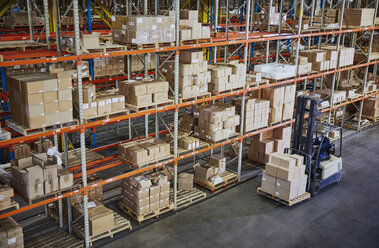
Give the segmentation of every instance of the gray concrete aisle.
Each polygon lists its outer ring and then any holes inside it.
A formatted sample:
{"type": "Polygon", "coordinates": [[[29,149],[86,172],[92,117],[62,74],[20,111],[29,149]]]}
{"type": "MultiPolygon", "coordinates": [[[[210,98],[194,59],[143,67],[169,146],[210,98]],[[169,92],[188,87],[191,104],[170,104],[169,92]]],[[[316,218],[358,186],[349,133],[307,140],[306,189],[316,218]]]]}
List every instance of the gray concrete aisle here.
{"type": "Polygon", "coordinates": [[[214,247],[378,247],[379,239],[379,125],[369,130],[345,141],[343,147],[343,172],[342,181],[333,187],[324,190],[318,195],[310,200],[293,207],[285,207],[261,196],[256,193],[256,189],[260,183],[261,178],[253,179],[235,187],[217,196],[139,230],[113,242],[105,247],[214,247]]]}

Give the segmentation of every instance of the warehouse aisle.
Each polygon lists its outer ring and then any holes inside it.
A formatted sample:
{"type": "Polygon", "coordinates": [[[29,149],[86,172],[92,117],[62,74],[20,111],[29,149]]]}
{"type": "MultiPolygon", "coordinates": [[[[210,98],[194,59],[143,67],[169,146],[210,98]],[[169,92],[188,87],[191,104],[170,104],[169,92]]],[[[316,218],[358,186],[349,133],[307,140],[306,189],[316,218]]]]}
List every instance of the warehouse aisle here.
{"type": "Polygon", "coordinates": [[[337,186],[326,189],[317,196],[299,205],[289,208],[276,203],[257,194],[256,189],[260,183],[261,177],[244,183],[220,195],[139,230],[131,234],[114,241],[106,247],[110,248],[121,247],[283,247],[376,247],[379,242],[379,214],[378,210],[379,198],[379,147],[379,125],[344,142],[343,153],[343,179],[337,186]]]}

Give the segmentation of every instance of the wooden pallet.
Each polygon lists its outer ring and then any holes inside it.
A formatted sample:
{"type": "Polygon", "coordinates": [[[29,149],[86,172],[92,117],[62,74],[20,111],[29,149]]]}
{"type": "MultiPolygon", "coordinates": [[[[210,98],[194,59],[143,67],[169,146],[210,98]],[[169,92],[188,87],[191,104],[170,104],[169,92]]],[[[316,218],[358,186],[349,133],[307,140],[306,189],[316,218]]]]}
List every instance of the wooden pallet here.
{"type": "Polygon", "coordinates": [[[264,85],[269,84],[269,80],[265,79],[264,79],[259,82],[246,82],[246,89],[250,88],[257,87],[264,85]]]}
{"type": "Polygon", "coordinates": [[[298,203],[310,198],[311,196],[311,194],[307,192],[305,194],[298,196],[291,200],[286,200],[276,196],[268,193],[264,191],[259,187],[258,186],[257,191],[258,193],[276,201],[277,201],[285,205],[290,206],[291,206],[298,203]]]}
{"type": "Polygon", "coordinates": [[[205,93],[204,93],[200,95],[188,98],[179,98],[179,103],[189,102],[192,101],[199,100],[199,99],[211,97],[211,93],[207,92],[205,93]]]}
{"type": "Polygon", "coordinates": [[[214,95],[219,95],[227,93],[229,93],[240,90],[244,89],[244,87],[238,87],[240,88],[236,88],[223,91],[212,91],[210,92],[214,95]]]}
{"type": "Polygon", "coordinates": [[[126,103],[125,105],[128,110],[136,112],[144,110],[146,108],[158,108],[160,104],[161,105],[169,105],[173,104],[174,101],[170,99],[170,100],[161,101],[161,102],[154,103],[138,106],[126,103]]]}
{"type": "MultiPolygon", "coordinates": [[[[349,129],[356,130],[358,129],[358,121],[354,120],[345,120],[344,125],[344,127],[349,129]]],[[[372,123],[368,121],[361,121],[360,130],[365,129],[373,125],[372,124],[372,123]]]]}
{"type": "MultiPolygon", "coordinates": [[[[191,190],[179,190],[177,193],[177,209],[185,207],[187,207],[206,198],[206,193],[196,188],[195,188],[191,190]]],[[[173,188],[170,191],[170,201],[173,202],[174,200],[173,188]]]]}
{"type": "Polygon", "coordinates": [[[15,49],[17,50],[24,51],[29,47],[45,47],[49,46],[45,43],[38,42],[29,40],[25,41],[4,41],[0,42],[0,50],[3,49],[15,49]]]}
{"type": "MultiPolygon", "coordinates": [[[[180,147],[178,147],[178,156],[181,156],[189,153],[194,152],[201,149],[205,148],[209,146],[209,143],[199,140],[199,147],[196,148],[191,150],[187,150],[180,147]]],[[[173,152],[173,147],[171,147],[171,151],[173,152]]]]}
{"type": "Polygon", "coordinates": [[[133,210],[126,206],[121,202],[120,202],[119,206],[122,211],[127,215],[130,217],[138,224],[142,223],[142,222],[152,218],[159,218],[159,215],[163,214],[172,210],[173,210],[175,204],[171,203],[166,207],[154,211],[147,214],[141,215],[138,214],[133,211],[133,210]]]}
{"type": "Polygon", "coordinates": [[[279,124],[287,122],[293,120],[291,119],[286,119],[288,120],[283,120],[278,122],[270,123],[269,122],[268,127],[274,126],[279,124]]]}
{"type": "MultiPolygon", "coordinates": [[[[98,75],[94,75],[95,80],[107,78],[108,80],[108,78],[112,78],[117,77],[124,76],[124,74],[119,73],[117,74],[110,74],[98,75]]],[[[113,82],[107,82],[110,84],[113,82]]],[[[105,83],[107,83],[106,81],[105,83]]]]}
{"type": "Polygon", "coordinates": [[[29,242],[25,243],[25,248],[80,248],[84,247],[83,241],[80,240],[74,236],[67,233],[63,231],[57,231],[53,233],[50,233],[41,237],[36,241],[29,242]]]}
{"type": "Polygon", "coordinates": [[[118,156],[118,159],[122,162],[135,168],[138,169],[149,166],[150,165],[157,164],[168,160],[173,158],[174,156],[172,155],[170,155],[153,161],[149,161],[144,163],[138,164],[138,165],[133,162],[121,157],[122,156],[118,156]]]}
{"type": "Polygon", "coordinates": [[[240,134],[236,132],[237,133],[232,134],[227,138],[216,141],[205,139],[197,137],[195,137],[200,139],[200,140],[210,144],[213,145],[227,141],[237,137],[240,134]]]}
{"type": "Polygon", "coordinates": [[[83,49],[83,52],[87,53],[92,52],[102,52],[104,53],[109,51],[120,50],[127,50],[127,47],[125,45],[115,44],[110,42],[107,42],[103,43],[99,43],[99,47],[95,48],[87,49],[83,49]]]}
{"type": "MultiPolygon", "coordinates": [[[[78,149],[68,151],[68,162],[69,168],[73,167],[78,166],[81,164],[80,161],[76,155],[76,153],[79,157],[80,159],[81,155],[81,150],[80,148],[76,148],[78,149]]],[[[93,151],[86,148],[86,161],[87,163],[102,159],[105,157],[93,151]]],[[[64,158],[63,160],[63,165],[64,163],[64,158]]]]}
{"type": "Polygon", "coordinates": [[[102,119],[107,120],[113,117],[120,115],[125,115],[129,114],[129,110],[125,109],[126,110],[122,110],[109,113],[98,115],[93,116],[84,118],[84,123],[88,123],[95,120],[99,120],[102,119]]]}
{"type": "MultiPolygon", "coordinates": [[[[115,212],[114,213],[114,219],[115,227],[103,233],[89,237],[89,241],[91,248],[94,242],[101,239],[108,238],[108,237],[113,238],[114,235],[120,232],[127,230],[132,230],[132,227],[129,220],[128,220],[122,216],[115,212]]],[[[74,233],[82,239],[85,239],[84,232],[84,228],[80,225],[78,223],[74,224],[73,229],[74,233]]]]}
{"type": "Polygon", "coordinates": [[[238,179],[238,174],[232,172],[226,171],[217,176],[222,178],[223,181],[215,185],[208,181],[204,181],[196,178],[194,178],[194,182],[200,186],[206,188],[211,191],[212,194],[216,192],[218,190],[226,187],[231,184],[237,183],[238,179]]]}
{"type": "Polygon", "coordinates": [[[288,78],[276,79],[269,79],[265,78],[265,79],[269,80],[270,83],[276,83],[280,82],[294,79],[296,77],[286,77],[288,78]]]}
{"type": "Polygon", "coordinates": [[[22,194],[20,194],[20,192],[15,189],[15,190],[22,199],[30,205],[34,202],[32,201],[37,201],[42,199],[48,197],[54,196],[55,197],[61,194],[66,191],[70,191],[75,188],[79,188],[81,186],[78,184],[74,184],[73,186],[62,189],[57,190],[49,193],[43,194],[45,195],[35,197],[33,198],[29,198],[26,196],[22,194]]]}
{"type": "Polygon", "coordinates": [[[374,117],[372,116],[361,115],[363,116],[361,117],[369,120],[374,123],[374,124],[379,122],[379,116],[374,117]]]}
{"type": "Polygon", "coordinates": [[[171,47],[175,46],[175,42],[164,42],[162,43],[144,44],[128,44],[127,46],[129,50],[133,50],[138,49],[136,50],[149,49],[154,48],[156,49],[166,47],[171,47]]]}
{"type": "Polygon", "coordinates": [[[185,45],[194,44],[199,45],[197,44],[207,43],[211,43],[213,42],[213,38],[211,37],[209,38],[196,39],[188,40],[180,40],[179,42],[180,46],[185,45]]]}
{"type": "Polygon", "coordinates": [[[19,203],[18,203],[13,200],[11,200],[11,205],[7,207],[0,208],[0,212],[4,210],[11,209],[9,208],[14,208],[19,209],[19,203]]]}
{"type": "Polygon", "coordinates": [[[19,133],[25,136],[27,135],[34,134],[41,132],[43,132],[61,128],[70,126],[74,125],[78,125],[79,123],[77,119],[75,119],[71,122],[64,123],[50,126],[43,127],[36,129],[31,129],[20,124],[14,121],[14,120],[9,119],[7,120],[6,121],[6,125],[10,128],[19,133]]]}
{"type": "Polygon", "coordinates": [[[359,98],[363,96],[364,95],[360,93],[356,93],[354,96],[350,97],[347,98],[348,101],[351,101],[359,98]]]}

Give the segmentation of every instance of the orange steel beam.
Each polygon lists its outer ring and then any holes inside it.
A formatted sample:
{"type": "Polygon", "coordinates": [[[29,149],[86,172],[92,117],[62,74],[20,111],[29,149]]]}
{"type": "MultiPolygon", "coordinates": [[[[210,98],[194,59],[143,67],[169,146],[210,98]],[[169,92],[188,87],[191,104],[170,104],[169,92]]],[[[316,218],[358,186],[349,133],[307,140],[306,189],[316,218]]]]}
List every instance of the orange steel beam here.
{"type": "Polygon", "coordinates": [[[289,83],[294,83],[302,81],[306,79],[311,79],[343,71],[366,66],[373,65],[379,63],[379,61],[374,61],[368,63],[357,65],[352,66],[344,68],[302,77],[287,80],[276,83],[263,85],[258,87],[253,87],[246,89],[238,90],[234,92],[222,94],[216,96],[212,96],[207,98],[186,102],[175,105],[170,105],[142,111],[121,116],[111,118],[107,120],[100,120],[81,125],[76,125],[72,126],[44,132],[19,137],[9,140],[0,141],[0,148],[6,147],[11,145],[23,143],[32,140],[47,136],[51,136],[55,134],[61,134],[65,132],[69,133],[81,130],[88,129],[109,124],[136,118],[144,116],[147,114],[153,114],[157,113],[170,111],[178,108],[182,108],[189,107],[196,104],[199,104],[211,101],[243,94],[252,91],[265,88],[289,83]]]}
{"type": "Polygon", "coordinates": [[[357,32],[379,29],[379,27],[370,27],[366,28],[363,28],[323,32],[306,34],[296,35],[281,35],[273,34],[263,35],[255,33],[249,33],[249,39],[244,39],[244,35],[228,41],[224,38],[213,38],[213,40],[217,40],[217,42],[209,42],[197,44],[191,44],[179,46],[175,46],[156,48],[150,48],[138,50],[118,51],[98,53],[85,54],[81,55],[74,55],[56,58],[33,59],[29,60],[20,60],[8,61],[0,62],[0,67],[5,67],[10,66],[30,64],[48,63],[52,63],[76,60],[88,59],[106,57],[120,56],[140,54],[148,53],[165,52],[184,50],[198,48],[205,48],[217,46],[222,46],[240,44],[245,44],[253,42],[258,42],[278,40],[295,39],[302,38],[335,34],[339,34],[357,32]]]}

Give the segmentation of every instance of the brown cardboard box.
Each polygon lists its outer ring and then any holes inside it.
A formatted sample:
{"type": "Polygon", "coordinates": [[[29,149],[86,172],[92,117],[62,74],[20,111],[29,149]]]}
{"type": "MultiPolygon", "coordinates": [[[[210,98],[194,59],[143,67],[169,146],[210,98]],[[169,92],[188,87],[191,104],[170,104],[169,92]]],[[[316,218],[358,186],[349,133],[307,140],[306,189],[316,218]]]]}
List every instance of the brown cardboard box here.
{"type": "Polygon", "coordinates": [[[193,188],[193,182],[194,176],[193,174],[185,173],[180,173],[178,176],[178,190],[192,190],[193,188]]]}
{"type": "Polygon", "coordinates": [[[272,163],[266,163],[265,166],[265,173],[268,175],[275,177],[277,176],[278,165],[276,165],[272,163]]]}
{"type": "Polygon", "coordinates": [[[146,94],[148,95],[133,96],[129,96],[129,103],[130,103],[137,106],[147,105],[152,103],[152,94],[146,94]]]}
{"type": "Polygon", "coordinates": [[[22,228],[12,217],[7,217],[0,220],[0,247],[9,248],[23,248],[24,244],[22,228]]]}
{"type": "Polygon", "coordinates": [[[261,185],[261,189],[265,192],[270,194],[273,195],[275,194],[275,187],[276,189],[275,185],[263,180],[262,179],[261,185]]]}
{"type": "Polygon", "coordinates": [[[125,96],[123,95],[113,95],[112,98],[112,112],[115,112],[120,111],[125,109],[125,96]]]}
{"type": "Polygon", "coordinates": [[[55,114],[60,112],[59,110],[59,106],[58,102],[50,102],[52,103],[45,104],[44,107],[44,111],[45,115],[55,114]]]}
{"type": "Polygon", "coordinates": [[[294,168],[289,169],[279,166],[277,170],[277,178],[278,178],[289,181],[289,180],[296,179],[294,178],[298,177],[298,169],[294,167],[294,168]]]}
{"type": "Polygon", "coordinates": [[[58,104],[58,108],[59,112],[63,112],[71,110],[72,112],[73,108],[72,101],[59,101],[58,104]]]}
{"type": "Polygon", "coordinates": [[[297,194],[298,186],[298,178],[294,178],[290,180],[284,180],[280,178],[277,178],[276,181],[276,185],[277,189],[280,188],[290,191],[295,191],[295,194],[297,194]]]}
{"type": "Polygon", "coordinates": [[[1,199],[0,197],[0,209],[5,209],[10,207],[11,205],[11,199],[9,198],[5,198],[1,199]]]}
{"type": "Polygon", "coordinates": [[[47,92],[43,92],[43,94],[44,104],[56,102],[58,102],[58,92],[56,91],[51,91],[47,92]]]}
{"type": "Polygon", "coordinates": [[[164,102],[162,101],[167,101],[168,99],[168,92],[167,91],[165,92],[154,93],[153,95],[153,99],[151,100],[155,103],[164,102]]]}
{"type": "Polygon", "coordinates": [[[291,200],[297,196],[297,191],[295,190],[290,191],[280,187],[276,187],[275,195],[276,197],[289,201],[287,200],[291,200]]]}
{"type": "Polygon", "coordinates": [[[52,193],[50,192],[58,191],[59,189],[59,185],[58,178],[56,177],[48,180],[46,180],[44,182],[44,188],[45,194],[52,193]]]}
{"type": "MultiPolygon", "coordinates": [[[[44,103],[43,94],[41,93],[37,93],[35,94],[21,94],[22,100],[24,104],[29,106],[40,105],[44,103]]],[[[11,101],[13,100],[11,97],[11,101]]]]}
{"type": "Polygon", "coordinates": [[[7,198],[13,197],[14,195],[14,193],[13,188],[8,185],[0,185],[0,200],[7,198]]]}
{"type": "Polygon", "coordinates": [[[212,166],[207,164],[203,165],[201,165],[197,163],[193,166],[195,170],[195,178],[199,179],[200,180],[206,181],[213,176],[215,176],[217,173],[216,168],[212,166]]]}
{"type": "MultiPolygon", "coordinates": [[[[83,103],[89,103],[95,100],[96,98],[96,88],[94,84],[87,83],[82,86],[83,92],[83,103]]],[[[74,100],[77,102],[79,102],[78,93],[78,89],[79,88],[75,87],[73,93],[74,100]]]]}
{"type": "Polygon", "coordinates": [[[73,174],[68,171],[64,169],[60,169],[57,171],[59,183],[59,189],[63,189],[71,187],[73,184],[73,174]]]}
{"type": "Polygon", "coordinates": [[[63,89],[58,91],[58,100],[61,101],[72,101],[72,90],[70,89],[63,89]]]}
{"type": "Polygon", "coordinates": [[[272,176],[267,174],[265,170],[262,174],[262,182],[264,181],[270,184],[275,185],[276,183],[276,177],[272,176]]]}

